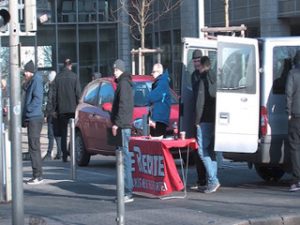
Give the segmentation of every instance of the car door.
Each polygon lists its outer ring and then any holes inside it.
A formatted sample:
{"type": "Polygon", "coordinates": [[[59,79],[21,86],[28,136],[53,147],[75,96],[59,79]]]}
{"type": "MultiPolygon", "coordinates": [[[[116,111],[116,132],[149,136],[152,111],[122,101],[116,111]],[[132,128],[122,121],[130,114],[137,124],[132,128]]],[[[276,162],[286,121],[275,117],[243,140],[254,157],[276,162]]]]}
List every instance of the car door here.
{"type": "Polygon", "coordinates": [[[180,127],[179,127],[181,131],[186,131],[186,137],[195,137],[194,111],[194,102],[191,81],[191,76],[194,70],[194,67],[192,57],[193,51],[197,49],[201,50],[203,55],[205,55],[209,57],[211,61],[211,69],[210,74],[216,74],[217,62],[217,56],[216,54],[217,44],[216,40],[208,40],[196,38],[183,38],[183,55],[182,64],[183,62],[182,71],[181,85],[180,98],[180,114],[179,121],[180,127]]]}
{"type": "Polygon", "coordinates": [[[110,113],[102,109],[102,105],[105,103],[111,103],[113,102],[114,94],[114,89],[112,83],[107,81],[102,81],[104,82],[101,82],[99,91],[98,95],[98,99],[97,116],[95,119],[95,148],[100,151],[114,150],[116,148],[107,144],[107,136],[108,129],[111,130],[110,113]]]}
{"type": "Polygon", "coordinates": [[[218,42],[218,53],[217,66],[218,64],[217,79],[216,110],[215,141],[215,150],[225,152],[248,153],[256,152],[258,144],[259,118],[259,108],[260,104],[259,97],[259,71],[258,42],[254,39],[223,36],[219,36],[217,40],[218,42]]]}
{"type": "Polygon", "coordinates": [[[83,136],[86,147],[89,151],[94,149],[95,147],[94,141],[95,137],[94,138],[95,128],[94,124],[95,122],[95,117],[97,114],[97,100],[98,96],[99,84],[98,82],[94,82],[87,87],[87,89],[84,94],[83,99],[84,106],[79,110],[81,127],[81,132],[83,136]]]}

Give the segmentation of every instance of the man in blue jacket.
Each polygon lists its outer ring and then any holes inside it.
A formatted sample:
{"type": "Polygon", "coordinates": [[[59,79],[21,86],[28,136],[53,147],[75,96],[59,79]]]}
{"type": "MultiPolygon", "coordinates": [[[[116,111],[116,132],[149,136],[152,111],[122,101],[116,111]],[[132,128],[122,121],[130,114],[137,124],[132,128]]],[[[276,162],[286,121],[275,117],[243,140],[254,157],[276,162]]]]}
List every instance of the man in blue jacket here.
{"type": "Polygon", "coordinates": [[[171,105],[170,89],[168,72],[163,73],[163,68],[162,64],[158,63],[153,65],[152,75],[155,79],[152,85],[152,90],[148,96],[147,100],[150,107],[150,118],[149,122],[150,128],[150,136],[159,136],[166,135],[166,130],[169,124],[169,121],[171,105]]]}
{"type": "Polygon", "coordinates": [[[23,126],[27,127],[28,141],[29,148],[29,152],[31,159],[32,167],[33,171],[33,175],[31,179],[27,181],[27,184],[33,185],[38,184],[43,182],[42,173],[42,163],[40,143],[40,136],[43,124],[44,117],[42,109],[43,99],[43,80],[41,76],[38,72],[35,72],[35,67],[33,62],[31,59],[24,67],[24,75],[27,82],[24,102],[24,106],[22,114],[22,122],[23,126]]]}

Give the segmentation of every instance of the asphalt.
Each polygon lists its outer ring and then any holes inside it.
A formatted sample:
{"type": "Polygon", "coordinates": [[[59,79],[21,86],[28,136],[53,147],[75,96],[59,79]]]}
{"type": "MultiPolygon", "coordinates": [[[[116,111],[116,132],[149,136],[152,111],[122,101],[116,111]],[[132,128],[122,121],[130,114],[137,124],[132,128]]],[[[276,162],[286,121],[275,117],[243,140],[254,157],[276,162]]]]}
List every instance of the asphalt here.
{"type": "MultiPolygon", "coordinates": [[[[181,199],[162,200],[157,198],[151,198],[135,194],[135,202],[126,205],[125,214],[125,224],[134,225],[146,224],[151,225],[178,225],[213,224],[222,225],[275,224],[300,225],[300,192],[291,193],[287,191],[289,178],[288,176],[277,184],[268,184],[260,180],[253,170],[249,170],[245,164],[233,164],[225,161],[223,167],[219,170],[222,186],[219,191],[213,194],[204,194],[196,192],[188,192],[187,198],[181,199]]],[[[92,225],[96,224],[107,225],[116,224],[116,205],[114,201],[116,193],[116,182],[115,161],[114,157],[105,157],[97,156],[87,168],[77,168],[75,181],[71,179],[70,163],[64,163],[59,160],[43,161],[44,176],[45,180],[43,184],[31,186],[24,183],[24,224],[37,225],[41,224],[46,225],[92,225]]],[[[0,225],[6,225],[12,224],[12,203],[0,203],[0,225]]],[[[23,176],[25,181],[31,177],[31,166],[30,161],[24,160],[23,165],[23,176]]],[[[195,177],[194,167],[190,167],[188,183],[192,183],[195,177]]],[[[44,155],[46,150],[46,138],[45,129],[42,130],[43,142],[42,147],[44,155]]]]}

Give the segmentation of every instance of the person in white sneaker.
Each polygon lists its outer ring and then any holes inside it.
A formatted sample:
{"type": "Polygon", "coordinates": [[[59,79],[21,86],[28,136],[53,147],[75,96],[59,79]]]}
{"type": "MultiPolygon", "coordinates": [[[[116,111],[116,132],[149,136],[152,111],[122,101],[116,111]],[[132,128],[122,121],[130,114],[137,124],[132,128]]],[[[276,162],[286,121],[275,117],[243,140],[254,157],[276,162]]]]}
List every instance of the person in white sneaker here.
{"type": "Polygon", "coordinates": [[[31,59],[24,67],[24,75],[27,82],[22,114],[22,126],[27,127],[28,141],[29,152],[31,160],[33,174],[31,179],[27,181],[27,184],[38,184],[43,182],[42,173],[42,163],[40,143],[40,137],[44,119],[44,116],[42,111],[43,97],[43,80],[41,75],[37,72],[35,72],[35,68],[34,64],[31,59]]]}
{"type": "Polygon", "coordinates": [[[117,151],[123,151],[124,163],[125,192],[124,203],[132,202],[133,200],[132,194],[133,186],[132,172],[131,161],[131,156],[129,150],[129,142],[131,134],[131,124],[133,112],[134,104],[132,89],[132,79],[130,74],[125,71],[125,64],[123,60],[117,59],[114,63],[114,75],[116,79],[117,85],[114,97],[111,114],[112,132],[113,136],[117,136],[118,132],[120,132],[122,136],[122,144],[117,144],[117,151]]]}
{"type": "Polygon", "coordinates": [[[195,109],[195,124],[197,129],[197,133],[198,153],[206,169],[207,185],[206,190],[205,188],[204,193],[211,193],[217,191],[220,185],[217,175],[217,168],[218,170],[216,155],[214,151],[214,136],[215,114],[215,98],[209,89],[210,81],[211,78],[209,73],[210,65],[210,59],[206,56],[202,56],[200,59],[199,71],[198,78],[199,80],[196,92],[197,94],[195,101],[196,108],[195,109]]]}
{"type": "Polygon", "coordinates": [[[292,168],[293,182],[290,187],[290,191],[296,191],[300,190],[300,51],[297,52],[294,58],[294,64],[295,68],[290,71],[287,78],[286,87],[286,97],[287,107],[286,107],[288,115],[288,146],[290,153],[292,168]]]}

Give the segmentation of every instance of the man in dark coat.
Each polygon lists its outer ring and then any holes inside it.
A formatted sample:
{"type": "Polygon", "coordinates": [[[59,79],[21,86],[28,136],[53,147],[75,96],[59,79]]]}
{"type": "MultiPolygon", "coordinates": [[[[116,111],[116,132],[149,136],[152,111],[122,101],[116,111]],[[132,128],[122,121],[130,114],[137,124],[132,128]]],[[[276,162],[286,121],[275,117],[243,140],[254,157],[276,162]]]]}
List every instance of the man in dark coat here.
{"type": "Polygon", "coordinates": [[[62,158],[63,162],[67,162],[68,153],[67,150],[67,139],[68,123],[70,119],[75,117],[75,111],[80,99],[81,91],[79,79],[77,75],[72,71],[72,63],[70,59],[66,59],[64,62],[64,67],[62,71],[58,74],[55,80],[54,96],[54,101],[53,105],[57,112],[60,127],[61,141],[61,149],[63,156],[62,158]]]}
{"type": "Polygon", "coordinates": [[[292,167],[293,182],[290,187],[290,191],[296,191],[300,190],[300,51],[297,52],[294,58],[294,62],[295,68],[290,71],[288,77],[287,76],[286,90],[287,110],[289,122],[288,120],[288,144],[290,152],[292,167]]]}
{"type": "Polygon", "coordinates": [[[44,117],[42,109],[43,101],[43,80],[41,75],[37,72],[35,72],[35,67],[32,60],[25,64],[24,69],[24,74],[26,82],[26,88],[23,106],[22,117],[22,122],[23,126],[27,127],[29,151],[30,156],[32,165],[33,175],[31,179],[27,181],[27,184],[33,185],[42,183],[43,181],[42,161],[41,156],[40,140],[40,136],[43,124],[44,117]]]}
{"type": "Polygon", "coordinates": [[[56,110],[53,104],[55,83],[54,82],[56,76],[56,72],[55,71],[51,71],[48,76],[49,85],[49,89],[47,97],[47,104],[46,109],[45,116],[47,120],[48,132],[48,148],[47,153],[44,159],[51,159],[51,155],[53,147],[54,141],[55,138],[57,149],[57,153],[54,159],[60,159],[61,155],[61,136],[59,132],[59,123],[58,118],[53,116],[55,114],[56,110]]]}
{"type": "Polygon", "coordinates": [[[132,175],[131,160],[131,156],[129,152],[129,141],[131,134],[131,127],[133,112],[134,103],[133,98],[133,93],[132,89],[133,87],[131,75],[125,72],[125,62],[119,59],[114,62],[114,74],[116,79],[117,85],[113,102],[112,110],[111,115],[112,129],[112,133],[115,137],[119,131],[122,137],[122,145],[117,147],[117,151],[122,151],[124,158],[124,169],[125,187],[125,191],[124,202],[126,203],[134,201],[132,194],[133,184],[132,175]]]}

